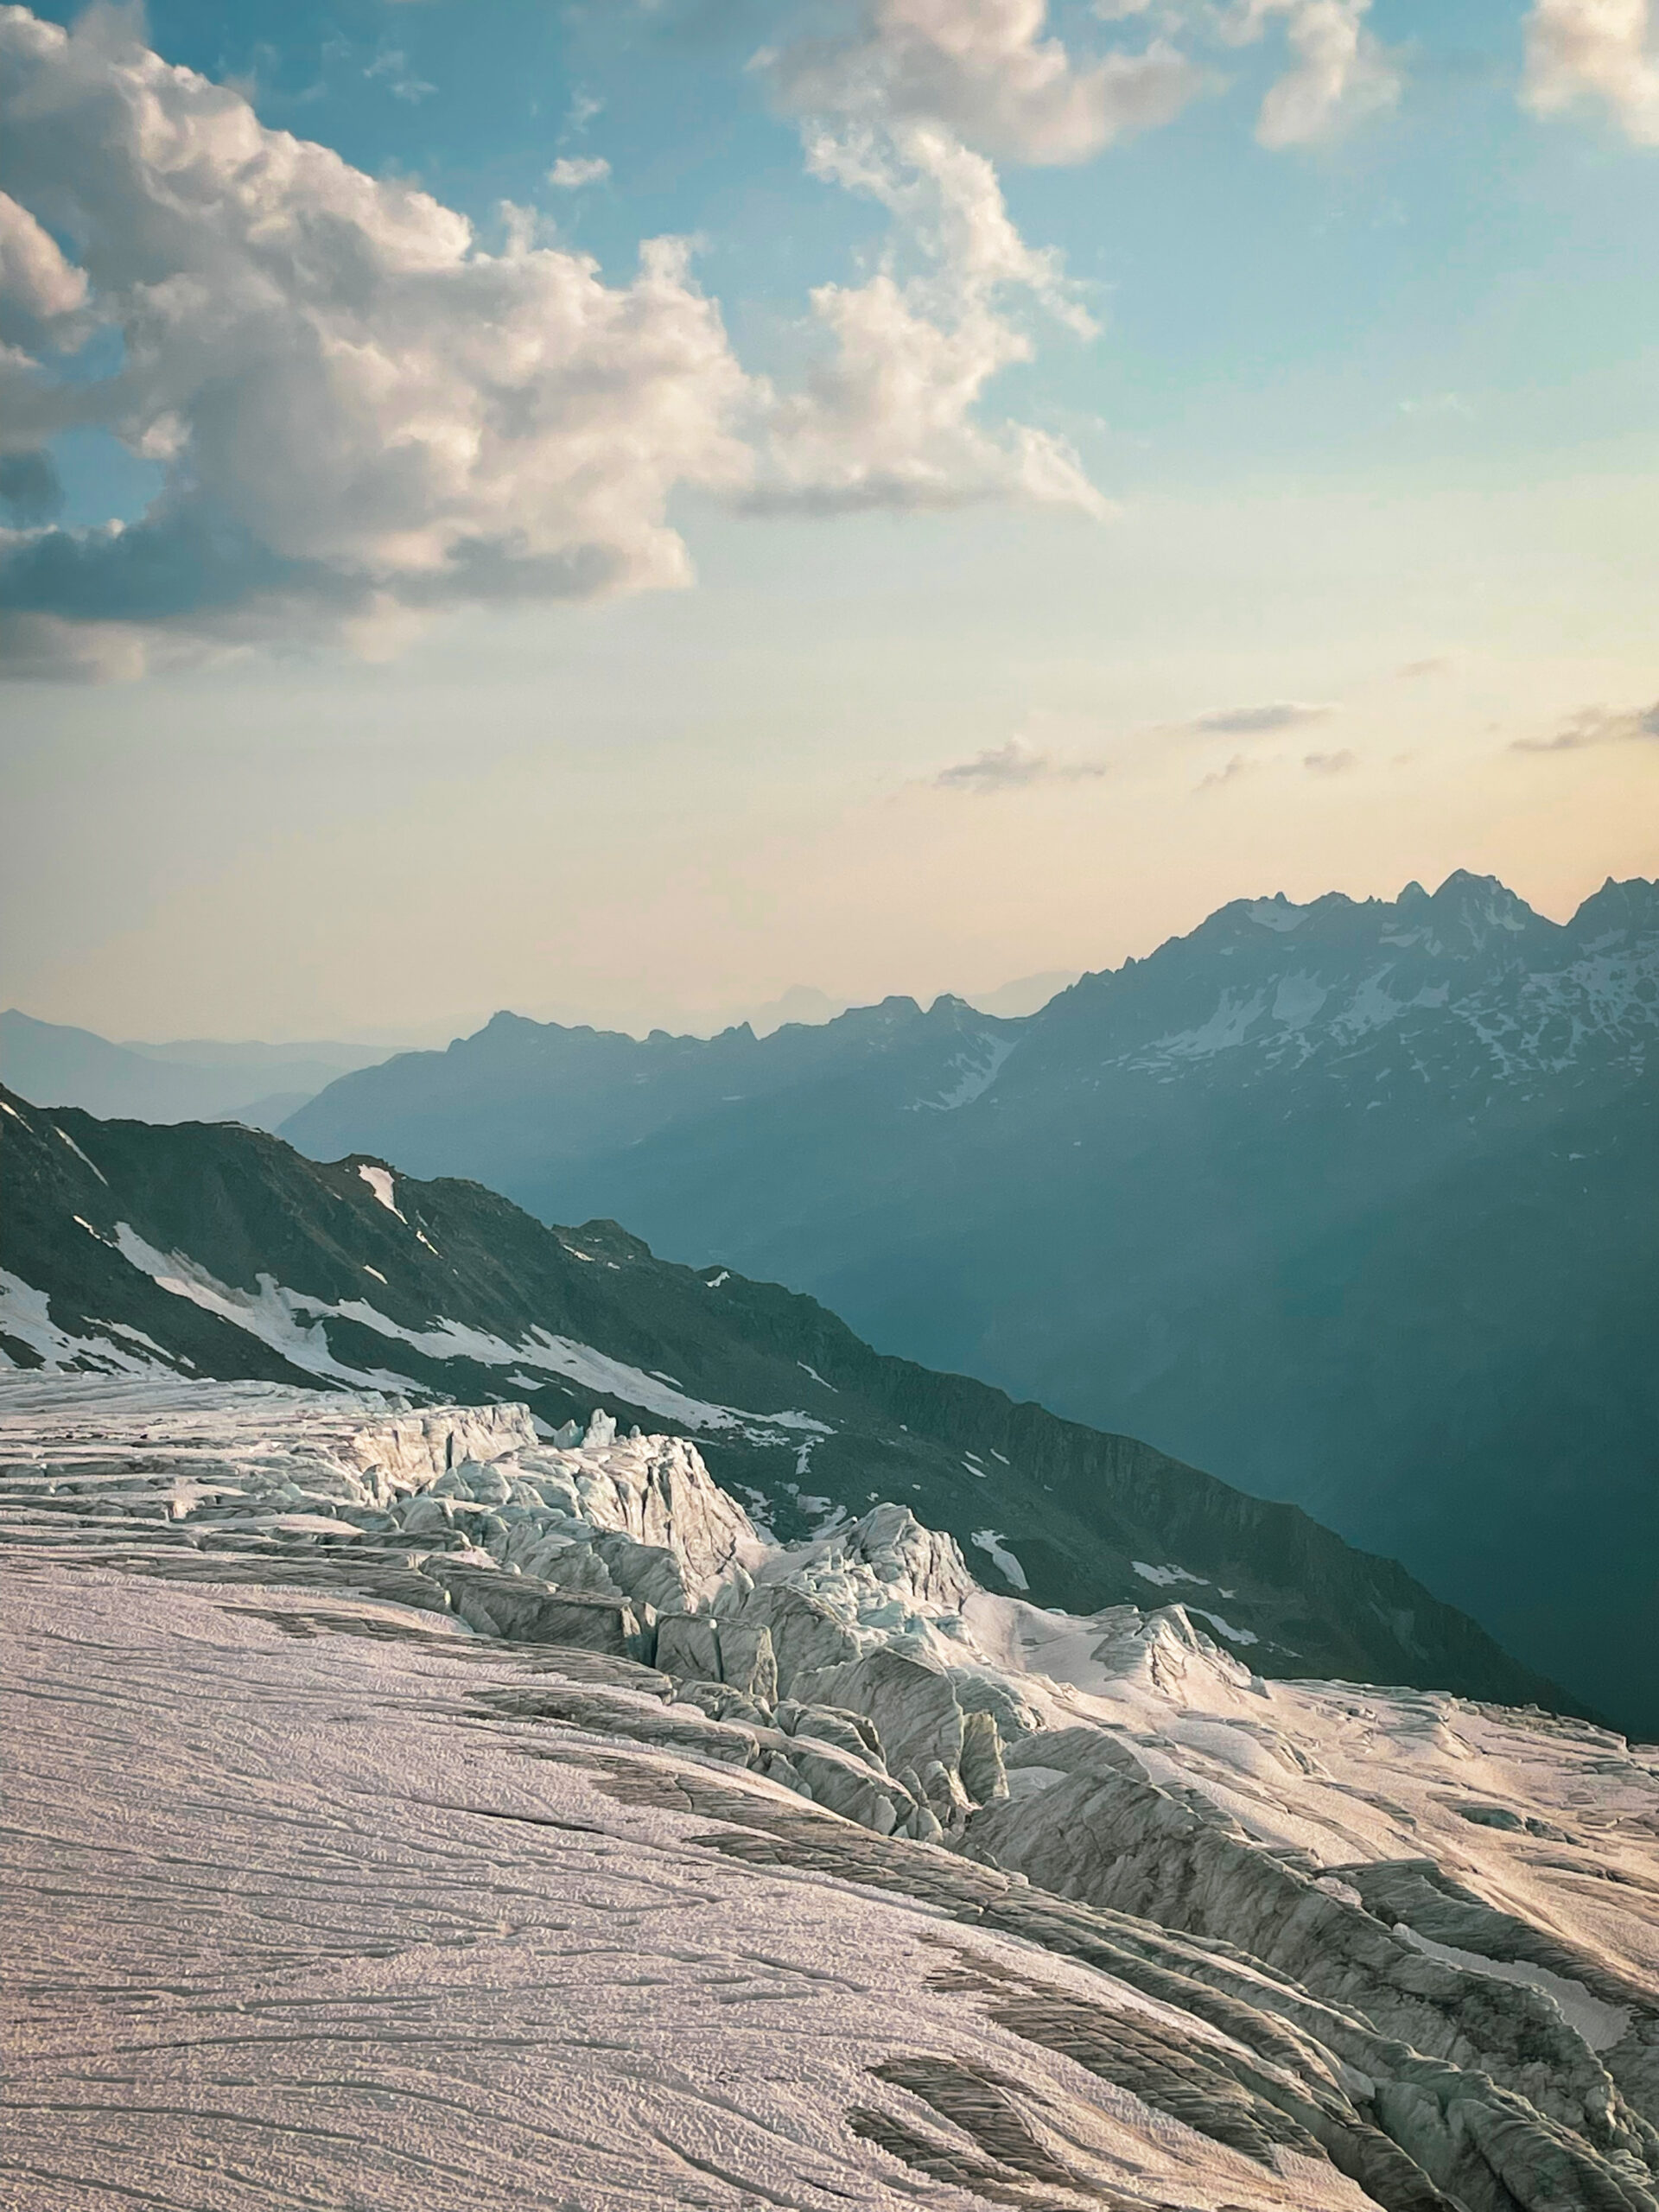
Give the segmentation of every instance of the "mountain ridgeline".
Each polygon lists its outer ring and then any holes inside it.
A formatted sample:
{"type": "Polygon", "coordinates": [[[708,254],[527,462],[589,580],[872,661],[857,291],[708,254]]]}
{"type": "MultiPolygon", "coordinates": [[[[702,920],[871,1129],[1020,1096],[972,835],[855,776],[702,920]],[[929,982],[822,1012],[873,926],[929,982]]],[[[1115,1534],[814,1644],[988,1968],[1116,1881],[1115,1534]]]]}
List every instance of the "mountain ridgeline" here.
{"type": "Polygon", "coordinates": [[[610,1222],[552,1230],[478,1184],[396,1176],[376,1160],[316,1165],[275,1138],[237,1127],[109,1122],[0,1095],[6,1211],[0,1352],[13,1367],[255,1380],[384,1391],[413,1401],[522,1401],[550,1433],[576,1433],[601,1406],[623,1423],[694,1436],[715,1473],[779,1539],[791,1541],[889,1498],[958,1538],[986,1585],[1085,1613],[1117,1602],[1185,1603],[1201,1628],[1262,1675],[1384,1681],[1572,1710],[1573,1701],[1388,1560],[1356,1551],[1293,1506],[1259,1502],[1142,1444],[1064,1421],[980,1382],[878,1354],[811,1299],[724,1270],[667,1264],[610,1222]]]}
{"type": "Polygon", "coordinates": [[[776,1278],[823,1300],[884,1349],[976,1376],[1102,1428],[1129,1430],[1262,1496],[1295,1501],[1354,1541],[1390,1553],[1533,1663],[1647,1736],[1659,1731],[1659,896],[1651,882],[1609,883],[1563,925],[1542,918],[1494,880],[1457,874],[1432,895],[1413,884],[1396,900],[1236,901],[1145,959],[1084,978],[1031,1017],[997,1020],[956,1000],[890,999],[817,1027],[643,1040],[502,1016],[443,1053],[409,1054],[338,1080],[283,1127],[314,1157],[368,1150],[414,1173],[476,1176],[546,1220],[614,1217],[680,1261],[776,1278]]]}

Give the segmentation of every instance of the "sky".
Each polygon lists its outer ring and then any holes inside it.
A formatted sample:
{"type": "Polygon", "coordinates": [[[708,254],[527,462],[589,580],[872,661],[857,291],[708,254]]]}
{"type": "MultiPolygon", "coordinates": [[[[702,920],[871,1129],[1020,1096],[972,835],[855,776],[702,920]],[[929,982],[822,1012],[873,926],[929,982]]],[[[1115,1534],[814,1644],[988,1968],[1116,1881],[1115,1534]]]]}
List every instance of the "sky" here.
{"type": "Polygon", "coordinates": [[[1386,895],[1467,867],[1562,918],[1607,876],[1659,874],[1659,17],[1641,0],[159,0],[149,9],[0,10],[0,1002],[117,1036],[442,1038],[509,1007],[539,1017],[705,1029],[804,985],[841,1001],[988,991],[1018,976],[1116,965],[1239,895],[1386,895]]]}

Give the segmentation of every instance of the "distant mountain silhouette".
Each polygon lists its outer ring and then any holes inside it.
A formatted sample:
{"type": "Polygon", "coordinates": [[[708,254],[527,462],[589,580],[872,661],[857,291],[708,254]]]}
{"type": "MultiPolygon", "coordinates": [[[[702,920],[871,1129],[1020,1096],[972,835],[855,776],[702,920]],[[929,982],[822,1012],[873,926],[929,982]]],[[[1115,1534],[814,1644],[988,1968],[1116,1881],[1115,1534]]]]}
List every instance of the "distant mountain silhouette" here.
{"type": "Polygon", "coordinates": [[[1432,896],[1413,884],[1395,900],[1235,901],[1144,960],[1084,979],[1023,1020],[899,998],[759,1041],[744,1027],[708,1041],[540,1027],[505,1014],[442,1054],[406,1055],[334,1083],[284,1126],[314,1155],[368,1148],[416,1173],[475,1175],[548,1219],[613,1216],[687,1262],[728,1264],[813,1292],[883,1348],[977,1375],[1077,1419],[1138,1433],[1262,1495],[1294,1499],[1355,1541],[1390,1552],[1534,1663],[1649,1736],[1659,1726],[1659,893],[1645,880],[1605,885],[1564,925],[1542,918],[1496,880],[1456,874],[1432,896]]]}

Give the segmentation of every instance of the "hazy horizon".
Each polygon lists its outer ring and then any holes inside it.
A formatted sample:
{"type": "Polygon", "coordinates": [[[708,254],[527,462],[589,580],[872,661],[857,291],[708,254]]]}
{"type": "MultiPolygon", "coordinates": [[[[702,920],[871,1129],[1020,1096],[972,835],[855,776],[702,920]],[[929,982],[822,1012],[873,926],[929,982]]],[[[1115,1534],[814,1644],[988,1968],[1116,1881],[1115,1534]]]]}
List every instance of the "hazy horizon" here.
{"type": "MultiPolygon", "coordinates": [[[[19,1006],[10,1009],[42,1022],[84,1031],[129,1049],[185,1055],[188,1046],[213,1048],[346,1045],[375,1048],[387,1056],[404,1051],[439,1050],[480,1030],[498,1014],[509,1013],[538,1023],[608,1030],[641,1039],[655,1029],[704,1039],[747,1022],[762,1036],[788,1023],[821,1024],[855,1007],[874,1006],[891,996],[911,998],[925,1009],[941,997],[959,998],[982,1011],[1007,1018],[1035,1011],[1082,976],[1113,970],[1197,927],[1217,907],[1209,906],[1177,928],[1114,959],[1015,976],[995,985],[947,985],[920,990],[876,983],[861,992],[827,992],[816,984],[793,983],[764,999],[736,1000],[721,1007],[669,1003],[661,1000],[582,1007],[554,999],[523,1004],[492,1003],[390,1029],[363,1023],[325,1038],[318,1031],[213,1036],[201,1030],[175,1036],[142,1038],[19,1006]]],[[[1534,899],[1525,902],[1548,919],[1564,924],[1604,882],[1618,879],[1605,875],[1552,908],[1534,899]]],[[[1278,887],[1232,894],[1268,899],[1277,895],[1278,887]]],[[[1342,894],[1394,899],[1405,885],[1390,892],[1342,894]]]]}

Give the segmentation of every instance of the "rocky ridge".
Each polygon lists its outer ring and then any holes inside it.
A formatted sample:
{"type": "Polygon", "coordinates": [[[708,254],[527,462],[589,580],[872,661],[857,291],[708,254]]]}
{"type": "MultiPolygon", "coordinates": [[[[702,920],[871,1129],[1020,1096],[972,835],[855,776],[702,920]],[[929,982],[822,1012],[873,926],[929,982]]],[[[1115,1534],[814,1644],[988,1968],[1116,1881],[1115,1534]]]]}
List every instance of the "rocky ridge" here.
{"type": "Polygon", "coordinates": [[[988,1583],[1080,1611],[1175,1587],[1206,1625],[1268,1675],[1314,1672],[1435,1684],[1510,1701],[1573,1702],[1385,1559],[1358,1554],[1297,1510],[1255,1500],[1133,1440],[1089,1431],[972,1382],[880,1356],[815,1302],[719,1268],[674,1268],[610,1222],[551,1230],[476,1184],[422,1184],[367,1159],[317,1166],[278,1141],[243,1128],[99,1122],[67,1109],[48,1114],[0,1090],[0,1163],[7,1198],[0,1262],[0,1361],[40,1374],[180,1375],[307,1383],[324,1391],[374,1389],[414,1405],[513,1398],[550,1433],[607,1403],[624,1424],[695,1437],[706,1464],[779,1541],[792,1543],[893,1497],[957,1539],[988,1583]]]}
{"type": "Polygon", "coordinates": [[[1648,1647],[1659,1580],[1659,887],[1611,880],[1559,924],[1491,878],[1457,872],[1431,893],[1414,883],[1392,899],[1241,898],[1142,958],[1084,977],[1029,1018],[995,1023],[956,1001],[895,1001],[767,1038],[608,1039],[504,1018],[442,1054],[407,1055],[333,1085],[283,1129],[314,1154],[360,1147],[415,1173],[479,1175],[544,1219],[615,1217],[674,1259],[773,1278],[822,1298],[871,1342],[934,1367],[969,1373],[1078,1421],[1135,1435],[1261,1497],[1292,1500],[1352,1542],[1391,1556],[1534,1667],[1630,1729],[1659,1733],[1659,1677],[1648,1647]]]}

